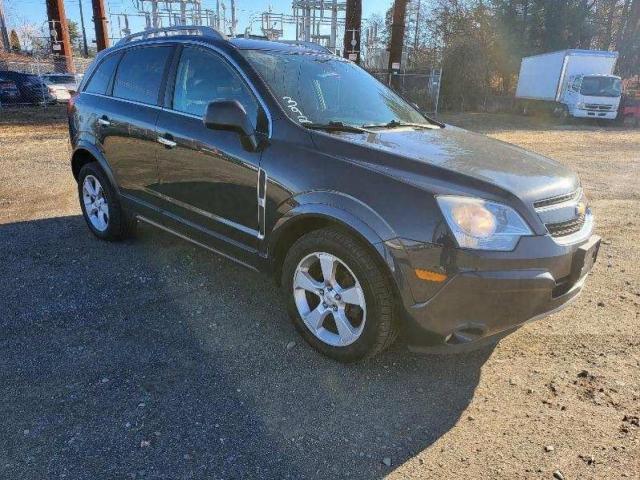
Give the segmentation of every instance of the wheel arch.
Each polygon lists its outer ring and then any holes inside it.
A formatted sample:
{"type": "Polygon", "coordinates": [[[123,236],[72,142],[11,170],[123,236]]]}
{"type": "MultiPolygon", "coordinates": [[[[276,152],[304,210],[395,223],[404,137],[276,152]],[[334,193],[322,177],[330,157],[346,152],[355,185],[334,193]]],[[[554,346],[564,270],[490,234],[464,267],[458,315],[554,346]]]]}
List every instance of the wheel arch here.
{"type": "Polygon", "coordinates": [[[350,212],[330,205],[312,203],[299,206],[290,210],[277,221],[269,237],[268,247],[272,274],[277,283],[281,285],[282,267],[287,253],[293,244],[304,235],[312,231],[328,227],[337,227],[357,238],[370,252],[383,268],[388,275],[398,295],[399,293],[396,276],[397,270],[392,256],[388,250],[385,240],[393,237],[390,231],[380,232],[361,219],[350,212]]]}
{"type": "Polygon", "coordinates": [[[115,191],[119,194],[119,189],[111,168],[107,161],[97,148],[91,145],[85,143],[81,143],[75,148],[71,157],[71,167],[73,175],[76,181],[78,180],[79,173],[83,166],[92,162],[97,162],[108,178],[115,191]]]}

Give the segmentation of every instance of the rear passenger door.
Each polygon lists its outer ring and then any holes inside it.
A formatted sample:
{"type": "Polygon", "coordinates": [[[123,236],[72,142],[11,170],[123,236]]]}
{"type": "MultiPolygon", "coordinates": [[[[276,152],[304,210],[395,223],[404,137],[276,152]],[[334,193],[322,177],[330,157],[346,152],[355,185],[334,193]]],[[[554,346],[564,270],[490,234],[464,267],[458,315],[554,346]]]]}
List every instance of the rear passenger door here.
{"type": "MultiPolygon", "coordinates": [[[[158,214],[160,201],[153,191],[158,181],[157,156],[162,147],[156,142],[155,129],[160,109],[160,100],[174,47],[169,45],[133,47],[125,51],[120,59],[112,81],[97,113],[97,132],[100,137],[105,156],[114,172],[123,200],[136,210],[154,216],[158,214]]],[[[86,90],[91,89],[91,81],[86,90]]]]}
{"type": "Polygon", "coordinates": [[[261,153],[244,149],[239,134],[231,131],[211,130],[204,126],[203,116],[208,103],[215,100],[237,100],[245,109],[258,132],[267,133],[266,115],[251,89],[233,65],[216,52],[196,46],[183,46],[167,91],[166,109],[161,112],[157,126],[157,136],[167,144],[158,157],[160,180],[158,190],[164,198],[165,224],[175,230],[182,231],[195,239],[225,251],[245,262],[252,263],[255,259],[259,234],[258,217],[257,184],[261,153]]]}

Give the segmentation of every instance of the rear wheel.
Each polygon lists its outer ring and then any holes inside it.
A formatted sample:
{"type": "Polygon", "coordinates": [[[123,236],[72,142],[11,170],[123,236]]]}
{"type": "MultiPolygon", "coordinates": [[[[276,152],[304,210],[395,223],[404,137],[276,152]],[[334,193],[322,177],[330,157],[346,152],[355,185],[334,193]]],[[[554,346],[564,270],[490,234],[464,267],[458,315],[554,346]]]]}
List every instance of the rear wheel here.
{"type": "Polygon", "coordinates": [[[78,176],[78,189],[80,204],[86,223],[93,234],[102,239],[112,241],[127,238],[135,231],[135,221],[128,218],[113,187],[100,167],[95,161],[82,166],[78,176]]]}
{"type": "Polygon", "coordinates": [[[388,347],[396,339],[397,331],[392,285],[379,262],[359,240],[339,229],[327,228],[308,233],[293,245],[286,256],[283,269],[283,285],[288,296],[288,309],[294,324],[305,340],[318,351],[340,362],[353,362],[372,356],[388,347]]]}

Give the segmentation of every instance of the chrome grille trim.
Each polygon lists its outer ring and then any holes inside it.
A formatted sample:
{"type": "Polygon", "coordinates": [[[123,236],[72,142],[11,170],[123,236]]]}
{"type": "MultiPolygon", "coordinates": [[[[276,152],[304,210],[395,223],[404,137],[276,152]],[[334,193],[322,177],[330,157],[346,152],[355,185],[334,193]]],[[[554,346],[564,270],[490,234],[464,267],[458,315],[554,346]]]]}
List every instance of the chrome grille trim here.
{"type": "Polygon", "coordinates": [[[593,225],[594,225],[592,212],[588,211],[584,217],[584,221],[581,229],[571,234],[565,236],[557,237],[553,237],[555,242],[560,245],[570,245],[576,243],[582,242],[590,237],[593,231],[593,225]]]}
{"type": "Polygon", "coordinates": [[[580,241],[590,235],[593,227],[592,215],[588,209],[585,213],[580,214],[578,207],[580,203],[586,202],[582,188],[573,192],[534,202],[534,208],[540,219],[544,223],[547,230],[557,243],[564,244],[568,244],[580,241]]]}
{"type": "Polygon", "coordinates": [[[570,201],[582,195],[582,189],[578,189],[575,191],[570,193],[548,198],[534,202],[534,207],[536,210],[570,201]]]}
{"type": "Polygon", "coordinates": [[[613,109],[612,105],[596,104],[586,104],[584,108],[588,110],[603,111],[609,111],[613,109]]]}

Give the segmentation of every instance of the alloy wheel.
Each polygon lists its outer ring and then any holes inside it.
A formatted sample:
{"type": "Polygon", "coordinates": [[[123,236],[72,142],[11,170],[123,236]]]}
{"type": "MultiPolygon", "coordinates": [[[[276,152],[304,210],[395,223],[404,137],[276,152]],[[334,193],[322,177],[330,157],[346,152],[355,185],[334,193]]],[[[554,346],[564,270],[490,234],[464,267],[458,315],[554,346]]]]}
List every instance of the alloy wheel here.
{"type": "Polygon", "coordinates": [[[334,255],[324,252],[314,252],[304,257],[299,263],[294,273],[293,284],[293,295],[298,312],[307,328],[319,339],[329,345],[336,347],[345,347],[355,342],[363,334],[366,318],[366,305],[364,292],[356,276],[346,263],[334,255]]]}
{"type": "Polygon", "coordinates": [[[109,223],[109,208],[107,200],[104,193],[104,190],[98,179],[92,175],[88,175],[84,178],[82,191],[83,201],[87,217],[94,228],[98,231],[103,232],[107,230],[109,223]]]}

